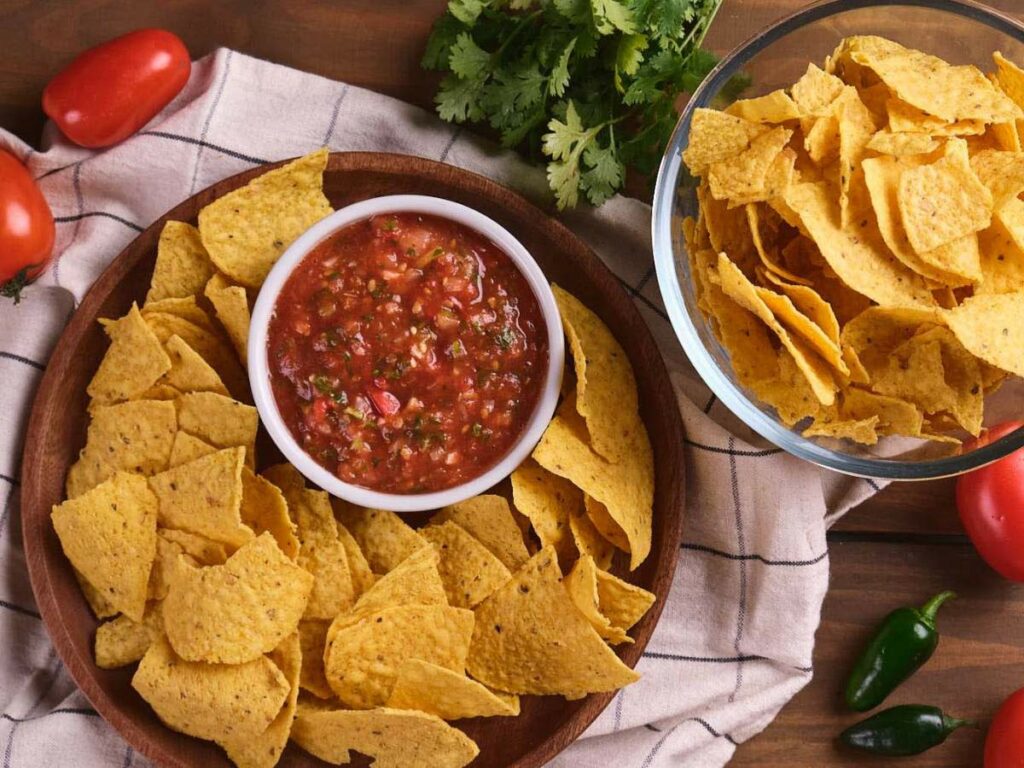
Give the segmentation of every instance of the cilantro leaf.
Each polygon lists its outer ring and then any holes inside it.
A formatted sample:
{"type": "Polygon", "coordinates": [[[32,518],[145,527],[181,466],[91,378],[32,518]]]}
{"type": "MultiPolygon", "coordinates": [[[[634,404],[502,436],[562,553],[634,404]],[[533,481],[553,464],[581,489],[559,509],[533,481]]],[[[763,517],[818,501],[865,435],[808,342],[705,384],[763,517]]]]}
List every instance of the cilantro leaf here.
{"type": "Polygon", "coordinates": [[[551,95],[562,96],[569,84],[571,77],[569,69],[569,63],[573,50],[576,46],[577,38],[574,37],[564,49],[553,69],[548,82],[548,90],[551,95]]]}
{"type": "Polygon", "coordinates": [[[487,4],[487,0],[450,0],[448,6],[448,10],[456,19],[468,25],[474,24],[487,4]]]}
{"type": "Polygon", "coordinates": [[[490,63],[490,55],[476,44],[470,34],[462,31],[457,37],[455,42],[450,51],[449,66],[452,72],[459,77],[465,79],[481,78],[486,76],[490,63]]]}
{"type": "Polygon", "coordinates": [[[452,122],[460,123],[469,120],[475,121],[483,119],[485,114],[480,104],[480,100],[484,87],[484,81],[477,79],[463,79],[453,75],[448,75],[442,81],[438,92],[435,97],[438,112],[442,119],[452,122]]]}
{"type": "Polygon", "coordinates": [[[431,70],[443,70],[448,67],[451,49],[460,33],[466,30],[466,25],[449,13],[445,13],[435,21],[421,62],[423,68],[431,70]]]}
{"type": "Polygon", "coordinates": [[[582,159],[588,169],[582,173],[580,183],[586,194],[589,201],[594,205],[599,205],[612,196],[621,185],[624,178],[624,167],[618,158],[614,146],[602,147],[595,142],[587,145],[583,152],[582,159]]]}
{"type": "Polygon", "coordinates": [[[601,35],[609,35],[617,30],[631,35],[636,29],[632,12],[621,0],[590,0],[593,22],[594,26],[601,35]]]}

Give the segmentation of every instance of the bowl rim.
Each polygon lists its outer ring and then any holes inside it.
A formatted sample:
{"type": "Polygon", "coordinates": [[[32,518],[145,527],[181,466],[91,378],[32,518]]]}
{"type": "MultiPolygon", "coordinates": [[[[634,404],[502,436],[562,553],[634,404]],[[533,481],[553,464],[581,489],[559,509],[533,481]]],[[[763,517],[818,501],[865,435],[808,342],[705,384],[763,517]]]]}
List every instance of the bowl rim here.
{"type": "Polygon", "coordinates": [[[993,462],[1024,446],[1024,427],[965,454],[914,462],[891,459],[852,456],[828,449],[783,426],[778,420],[765,414],[719,368],[705,348],[692,317],[685,309],[684,289],[678,277],[673,244],[673,208],[679,180],[688,173],[682,165],[681,152],[688,139],[690,121],[696,108],[706,106],[722,87],[750,58],[784,37],[808,24],[842,13],[868,8],[906,6],[961,16],[994,29],[1024,44],[1024,23],[971,0],[822,0],[786,16],[749,38],[726,55],[693,93],[680,116],[659,167],[653,201],[651,227],[653,254],[660,292],[676,336],[698,374],[719,400],[757,434],[791,454],[819,466],[857,477],[886,480],[927,480],[957,475],[993,462]]]}
{"type": "Polygon", "coordinates": [[[565,356],[562,322],[552,290],[542,270],[527,249],[506,229],[489,217],[465,205],[441,198],[423,195],[400,194],[374,197],[341,208],[310,227],[289,246],[271,269],[254,303],[247,346],[249,379],[256,408],[271,438],[287,459],[309,480],[332,495],[363,507],[385,509],[396,512],[417,512],[445,507],[483,493],[507,476],[529,456],[554,414],[561,387],[565,356]],[[267,345],[269,323],[282,288],[294,270],[316,246],[340,230],[372,216],[387,213],[417,213],[435,216],[459,223],[486,237],[508,256],[526,279],[538,302],[546,327],[548,346],[547,369],[544,382],[534,409],[522,432],[501,458],[480,474],[460,484],[438,491],[416,494],[387,493],[345,482],[315,461],[298,443],[280,415],[270,384],[267,345]]]}

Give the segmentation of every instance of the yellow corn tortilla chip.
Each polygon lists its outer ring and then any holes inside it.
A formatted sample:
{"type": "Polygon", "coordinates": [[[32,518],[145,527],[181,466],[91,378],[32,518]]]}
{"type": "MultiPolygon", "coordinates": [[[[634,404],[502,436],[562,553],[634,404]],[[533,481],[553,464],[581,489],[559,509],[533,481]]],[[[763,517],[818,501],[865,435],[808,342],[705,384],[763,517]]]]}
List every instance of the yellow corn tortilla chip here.
{"type": "Polygon", "coordinates": [[[461,608],[473,608],[510,578],[510,572],[498,559],[477,540],[454,522],[449,521],[438,525],[425,527],[420,533],[438,551],[440,558],[437,566],[450,605],[461,608]]]}
{"type": "Polygon", "coordinates": [[[840,140],[839,164],[840,178],[840,200],[841,222],[843,227],[849,227],[855,215],[855,207],[851,202],[852,188],[859,173],[859,168],[868,142],[875,132],[876,126],[870,112],[860,99],[856,89],[847,86],[837,100],[836,106],[840,140]]]}
{"type": "MultiPolygon", "coordinates": [[[[448,605],[448,600],[439,570],[440,555],[433,545],[416,550],[387,574],[377,579],[373,586],[357,600],[350,615],[372,613],[383,609],[405,605],[448,605]]],[[[339,627],[348,621],[346,614],[340,614],[335,622],[339,627]]]]}
{"type": "Polygon", "coordinates": [[[358,598],[373,586],[376,579],[361,549],[353,536],[342,524],[337,524],[339,537],[345,550],[355,597],[358,598]]]}
{"type": "Polygon", "coordinates": [[[147,606],[142,622],[137,622],[125,615],[121,615],[110,621],[103,622],[97,629],[94,644],[94,653],[97,666],[103,669],[113,669],[129,665],[142,659],[151,644],[163,635],[162,606],[158,603],[152,603],[147,606]]]}
{"type": "Polygon", "coordinates": [[[599,603],[602,614],[608,617],[612,625],[626,631],[633,627],[646,613],[654,603],[656,599],[655,595],[640,587],[629,583],[599,568],[596,573],[599,603]]]}
{"type": "Polygon", "coordinates": [[[270,659],[278,668],[289,684],[291,689],[282,709],[262,733],[254,736],[240,735],[219,739],[218,743],[224,748],[228,756],[238,768],[274,768],[287,745],[296,711],[301,663],[301,646],[297,634],[293,633],[284,639],[270,655],[270,659]]]}
{"type": "Polygon", "coordinates": [[[888,250],[873,224],[862,227],[855,221],[845,230],[839,223],[839,212],[831,201],[827,186],[821,182],[790,185],[784,198],[799,216],[805,228],[820,250],[822,256],[829,266],[848,287],[882,305],[930,305],[934,301],[921,277],[906,269],[888,250]]]}
{"type": "Polygon", "coordinates": [[[254,737],[264,731],[279,713],[291,690],[289,681],[273,662],[263,656],[244,664],[232,665],[187,662],[176,655],[164,637],[151,644],[132,679],[132,686],[153,709],[161,720],[172,729],[185,734],[208,740],[254,737]]]}
{"type": "Polygon", "coordinates": [[[214,369],[232,396],[239,398],[248,397],[250,392],[247,377],[228,341],[210,328],[205,328],[177,315],[165,312],[152,312],[144,315],[146,322],[163,344],[173,335],[178,335],[214,369]]]}
{"type": "Polygon", "coordinates": [[[978,296],[965,299],[960,306],[943,312],[944,319],[963,346],[972,354],[984,362],[1015,375],[1024,377],[1024,325],[1021,321],[1024,316],[1024,290],[1012,293],[978,296]]]}
{"type": "Polygon", "coordinates": [[[195,296],[190,295],[185,297],[168,298],[146,304],[141,310],[142,317],[148,321],[152,316],[171,315],[179,318],[207,332],[215,333],[215,327],[208,314],[197,304],[195,296]]]}
{"type": "Polygon", "coordinates": [[[185,530],[234,547],[241,546],[254,537],[252,531],[241,523],[240,513],[242,486],[241,476],[243,457],[242,448],[222,450],[170,469],[149,478],[149,484],[157,499],[160,526],[185,530]]]}
{"type": "Polygon", "coordinates": [[[300,479],[296,480],[294,469],[289,465],[279,465],[266,469],[263,475],[281,490],[287,502],[289,513],[296,526],[297,537],[300,544],[297,563],[316,578],[303,619],[332,619],[341,612],[352,607],[356,596],[345,547],[339,535],[329,496],[325,492],[306,489],[300,479]]]}
{"type": "Polygon", "coordinates": [[[711,164],[707,173],[709,187],[714,198],[729,201],[732,206],[769,199],[775,195],[766,188],[771,167],[792,136],[792,130],[781,127],[777,127],[754,139],[749,148],[738,155],[711,164]]]}
{"type": "Polygon", "coordinates": [[[638,395],[635,377],[627,355],[606,325],[577,299],[556,285],[552,287],[570,346],[577,380],[576,391],[576,409],[585,420],[592,447],[600,455],[612,462],[619,462],[628,448],[633,433],[644,428],[637,414],[638,395]]]}
{"type": "Polygon", "coordinates": [[[927,133],[895,133],[884,129],[874,134],[866,145],[866,149],[886,155],[898,156],[926,154],[932,152],[940,146],[939,141],[927,133]]]}
{"type": "Polygon", "coordinates": [[[754,381],[750,386],[758,398],[776,409],[781,421],[789,427],[807,417],[817,415],[823,408],[813,391],[807,378],[798,366],[794,358],[785,348],[781,348],[772,360],[777,370],[773,377],[754,381]]]}
{"type": "Polygon", "coordinates": [[[243,287],[230,284],[221,274],[215,274],[206,285],[204,293],[214,307],[217,317],[232,343],[243,364],[247,363],[247,345],[250,321],[250,309],[246,292],[243,287]]]}
{"type": "Polygon", "coordinates": [[[213,272],[213,266],[200,239],[199,231],[188,223],[168,220],[161,231],[154,270],[146,300],[146,304],[168,298],[190,296],[199,293],[213,272]]]}
{"type": "Polygon", "coordinates": [[[923,328],[927,329],[941,322],[938,311],[913,308],[870,307],[843,326],[841,341],[855,350],[868,373],[873,377],[875,373],[886,368],[893,351],[923,328]]]}
{"type": "Polygon", "coordinates": [[[212,392],[227,397],[227,390],[217,373],[208,363],[179,336],[173,334],[164,345],[172,366],[161,381],[181,393],[188,392],[212,392]]]}
{"type": "Polygon", "coordinates": [[[919,254],[928,252],[989,226],[993,207],[993,196],[970,167],[965,145],[961,151],[950,151],[952,141],[947,147],[947,153],[934,163],[904,170],[900,177],[898,189],[898,203],[902,221],[911,245],[919,254]]]}
{"type": "Polygon", "coordinates": [[[532,455],[540,466],[572,482],[583,491],[605,505],[610,515],[625,532],[630,544],[630,569],[634,571],[650,552],[654,480],[653,457],[646,430],[635,430],[620,463],[611,464],[593,451],[588,442],[585,425],[579,416],[572,398],[566,398],[532,455]]]}
{"type": "Polygon", "coordinates": [[[77,571],[77,569],[72,568],[74,574],[81,590],[94,615],[99,619],[105,619],[117,616],[119,612],[104,596],[101,592],[91,585],[82,574],[77,571]]]}
{"type": "Polygon", "coordinates": [[[948,122],[941,118],[930,115],[897,98],[889,98],[886,103],[886,111],[889,129],[894,133],[915,133],[924,132],[937,137],[956,136],[972,136],[984,134],[986,124],[980,120],[963,120],[948,122]]]}
{"type": "Polygon", "coordinates": [[[629,542],[625,532],[611,516],[605,505],[588,495],[584,495],[584,507],[591,522],[603,538],[622,551],[629,553],[629,542]]]}
{"type": "Polygon", "coordinates": [[[753,139],[765,132],[766,128],[750,121],[714,110],[699,108],[694,111],[690,126],[690,138],[688,146],[683,155],[683,160],[694,175],[702,175],[710,165],[738,155],[747,149],[753,139]]]}
{"type": "Polygon", "coordinates": [[[256,475],[245,466],[241,472],[242,494],[240,512],[241,521],[258,536],[268,531],[274,538],[281,551],[292,560],[296,559],[301,548],[296,533],[296,526],[289,516],[288,505],[282,492],[272,483],[263,477],[256,475]]]}
{"type": "Polygon", "coordinates": [[[361,616],[358,621],[337,631],[329,641],[325,659],[325,672],[329,683],[341,701],[352,708],[365,709],[383,705],[395,683],[398,669],[406,659],[416,658],[436,664],[460,673],[464,670],[475,618],[471,611],[439,605],[407,605],[386,609],[361,616]]]}
{"type": "Polygon", "coordinates": [[[769,274],[768,278],[784,295],[788,297],[796,309],[810,320],[826,334],[827,338],[838,346],[840,339],[840,324],[831,305],[812,287],[804,285],[793,285],[786,282],[778,275],[769,274]]]}
{"type": "Polygon", "coordinates": [[[510,570],[514,570],[529,559],[530,555],[523,540],[523,534],[514,517],[505,498],[497,495],[484,494],[442,509],[431,518],[431,525],[450,521],[457,524],[478,540],[510,570]]]}
{"type": "Polygon", "coordinates": [[[452,727],[436,716],[422,712],[381,708],[370,711],[337,710],[325,711],[304,710],[300,708],[292,730],[292,740],[312,755],[332,764],[346,764],[350,762],[350,750],[370,756],[376,768],[409,768],[416,766],[435,768],[461,768],[471,762],[479,752],[475,743],[459,730],[452,727]]]}
{"type": "Polygon", "coordinates": [[[313,586],[313,577],[286,556],[269,533],[264,533],[243,546],[222,565],[201,568],[183,567],[173,572],[164,606],[167,637],[176,654],[187,661],[240,664],[253,660],[271,651],[296,630],[313,586]]]}
{"type": "MultiPolygon", "coordinates": [[[[542,547],[553,546],[562,562],[567,562],[576,552],[569,520],[574,513],[578,515],[583,503],[582,492],[570,482],[549,472],[531,460],[527,460],[512,473],[511,480],[514,504],[517,510],[527,517],[540,542],[542,547]]],[[[529,558],[524,556],[522,562],[529,558]]]]}
{"type": "Polygon", "coordinates": [[[398,669],[396,683],[385,706],[391,709],[420,711],[435,715],[447,721],[476,717],[515,716],[519,714],[519,696],[494,692],[463,674],[419,659],[407,659],[398,669]]]}
{"type": "Polygon", "coordinates": [[[613,645],[632,642],[621,628],[612,626],[609,618],[602,613],[600,608],[596,573],[597,569],[592,558],[584,555],[579,558],[571,570],[563,580],[563,584],[570,598],[580,612],[604,640],[613,645]]]}
{"type": "Polygon", "coordinates": [[[157,337],[147,325],[137,307],[134,303],[129,313],[122,318],[104,326],[111,343],[87,388],[88,395],[99,403],[113,403],[134,398],[153,386],[171,367],[171,362],[157,337]]]}
{"type": "Polygon", "coordinates": [[[179,431],[175,434],[167,467],[174,467],[217,452],[217,448],[202,440],[182,431],[179,431]]]}
{"type": "Polygon", "coordinates": [[[585,510],[584,504],[581,497],[579,507],[570,513],[569,526],[575,548],[574,553],[578,552],[581,556],[591,556],[600,569],[610,567],[614,557],[615,547],[606,539],[600,533],[585,510]]]}
{"type": "Polygon", "coordinates": [[[554,550],[548,546],[528,561],[509,582],[478,606],[466,668],[473,677],[491,688],[518,694],[560,694],[570,696],[617,689],[636,681],[640,676],[624,665],[575,606],[561,582],[561,575],[554,550]]]}
{"type": "Polygon", "coordinates": [[[834,339],[827,331],[798,309],[789,296],[780,294],[759,286],[753,286],[757,296],[778,322],[804,342],[833,368],[843,375],[849,375],[849,370],[843,358],[838,339],[834,339]]]}
{"type": "Polygon", "coordinates": [[[1024,189],[1024,153],[994,150],[981,150],[970,157],[970,166],[980,181],[988,188],[992,195],[994,210],[999,210],[1009,201],[1017,198],[1024,189]]]}
{"type": "Polygon", "coordinates": [[[791,89],[792,96],[802,115],[820,117],[830,114],[831,108],[834,102],[840,95],[845,87],[843,81],[831,74],[825,72],[813,64],[809,64],[806,71],[791,89]]]}
{"type": "Polygon", "coordinates": [[[745,208],[747,221],[755,248],[762,263],[770,273],[776,274],[798,283],[809,284],[809,281],[791,272],[779,263],[778,259],[769,254],[761,234],[763,216],[757,204],[747,204],[745,208]]]}
{"type": "Polygon", "coordinates": [[[995,52],[992,57],[997,68],[995,76],[999,86],[1018,106],[1024,106],[1024,71],[1000,52],[995,52]]]}
{"type": "Polygon", "coordinates": [[[181,547],[183,551],[201,565],[221,565],[227,560],[228,554],[227,550],[223,544],[200,535],[182,530],[162,528],[158,530],[158,537],[174,543],[181,547]]]}
{"type": "Polygon", "coordinates": [[[77,497],[52,508],[51,519],[65,555],[79,573],[116,609],[135,621],[142,621],[145,608],[149,575],[156,553],[156,532],[157,510],[156,500],[148,488],[145,478],[118,472],[113,478],[77,497]]]}
{"type": "MultiPolygon", "coordinates": [[[[161,400],[172,401],[177,399],[182,393],[174,387],[159,382],[151,387],[134,399],[141,400],[161,400]]],[[[98,406],[93,400],[87,408],[91,413],[98,406]]]]}
{"type": "Polygon", "coordinates": [[[745,225],[745,207],[729,208],[726,202],[715,200],[707,188],[707,182],[703,179],[697,191],[702,213],[701,221],[705,224],[712,247],[718,252],[726,252],[742,269],[752,270],[759,260],[754,244],[745,225]]]}
{"type": "Polygon", "coordinates": [[[878,416],[872,416],[867,419],[859,421],[841,420],[831,421],[817,419],[802,432],[804,437],[823,437],[841,439],[849,439],[862,444],[872,445],[876,443],[878,438],[876,428],[878,421],[878,416]]]}
{"type": "Polygon", "coordinates": [[[327,632],[330,622],[323,620],[304,620],[299,623],[298,629],[301,646],[301,667],[300,686],[314,695],[322,699],[328,699],[333,698],[333,692],[328,684],[324,670],[324,659],[327,632]]]}
{"type": "Polygon", "coordinates": [[[247,464],[251,467],[254,461],[254,448],[258,425],[258,413],[254,407],[212,392],[196,392],[182,395],[176,402],[179,428],[219,448],[226,448],[239,446],[245,448],[247,464]]]}
{"type": "Polygon", "coordinates": [[[836,384],[827,364],[802,340],[793,338],[777,319],[771,309],[757,292],[757,288],[746,277],[724,254],[719,254],[718,273],[722,288],[726,295],[746,310],[751,312],[771,330],[795,359],[799,368],[803,372],[820,402],[825,405],[830,405],[835,401],[836,384]]]}
{"type": "Polygon", "coordinates": [[[973,234],[957,239],[924,254],[918,254],[911,244],[900,217],[898,198],[899,178],[905,170],[920,166],[921,158],[878,157],[865,160],[863,164],[866,183],[881,235],[886,244],[899,261],[915,272],[936,281],[955,286],[977,279],[980,275],[979,257],[976,239],[973,234]],[[973,250],[970,242],[973,237],[974,243],[973,250]],[[939,265],[946,265],[948,269],[943,269],[939,265]]]}
{"type": "Polygon", "coordinates": [[[85,446],[76,462],[69,470],[67,481],[67,497],[74,498],[114,475],[119,470],[148,476],[167,468],[177,424],[174,405],[167,401],[143,400],[98,407],[92,413],[85,446]]]}
{"type": "Polygon", "coordinates": [[[883,82],[901,99],[916,108],[949,122],[960,120],[978,120],[988,123],[1012,120],[1022,116],[1020,109],[1005,95],[993,86],[975,66],[954,66],[934,56],[904,47],[891,41],[876,38],[852,53],[852,60],[874,71],[883,82]]]}
{"type": "Polygon", "coordinates": [[[312,225],[333,211],[322,189],[322,175],[328,159],[328,150],[321,149],[261,175],[243,187],[221,197],[200,210],[198,220],[200,234],[211,260],[222,273],[241,285],[258,288],[273,265],[291,242],[312,225]]]}
{"type": "Polygon", "coordinates": [[[726,114],[733,115],[754,123],[762,123],[775,124],[800,118],[802,113],[794,100],[783,90],[779,89],[758,97],[738,100],[732,104],[725,110],[726,114]]]}
{"type": "Polygon", "coordinates": [[[334,504],[337,517],[355,539],[374,573],[379,575],[387,573],[397,566],[416,550],[428,545],[426,540],[410,527],[397,515],[391,511],[362,509],[335,500],[334,504]]]}
{"type": "Polygon", "coordinates": [[[1024,283],[1024,201],[1015,199],[1010,201],[993,216],[992,226],[978,235],[979,243],[981,281],[974,289],[975,294],[1010,293],[1020,290],[1024,283]]]}
{"type": "Polygon", "coordinates": [[[165,598],[174,573],[183,561],[196,567],[207,565],[218,565],[224,563],[228,556],[224,545],[201,536],[184,531],[164,528],[158,530],[156,559],[151,570],[148,589],[148,599],[153,600],[161,600],[165,598]]]}
{"type": "Polygon", "coordinates": [[[879,435],[895,434],[912,436],[921,434],[923,427],[923,414],[913,403],[899,398],[891,397],[857,388],[850,388],[844,391],[840,412],[844,417],[854,421],[861,421],[875,416],[879,418],[875,429],[879,435]]]}

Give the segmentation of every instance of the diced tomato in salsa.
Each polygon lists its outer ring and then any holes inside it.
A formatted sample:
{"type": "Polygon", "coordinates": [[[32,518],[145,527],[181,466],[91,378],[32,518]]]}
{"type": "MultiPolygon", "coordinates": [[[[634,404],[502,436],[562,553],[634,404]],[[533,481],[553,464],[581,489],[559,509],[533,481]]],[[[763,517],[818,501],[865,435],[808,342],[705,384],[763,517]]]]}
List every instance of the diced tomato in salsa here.
{"type": "Polygon", "coordinates": [[[281,415],[299,444],[319,463],[346,482],[389,493],[417,493],[446,489],[482,474],[508,451],[525,427],[539,399],[548,364],[547,339],[539,304],[523,274],[503,251],[475,231],[443,218],[408,213],[376,216],[344,228],[316,247],[297,267],[280,292],[269,327],[268,346],[272,389],[281,415]]]}

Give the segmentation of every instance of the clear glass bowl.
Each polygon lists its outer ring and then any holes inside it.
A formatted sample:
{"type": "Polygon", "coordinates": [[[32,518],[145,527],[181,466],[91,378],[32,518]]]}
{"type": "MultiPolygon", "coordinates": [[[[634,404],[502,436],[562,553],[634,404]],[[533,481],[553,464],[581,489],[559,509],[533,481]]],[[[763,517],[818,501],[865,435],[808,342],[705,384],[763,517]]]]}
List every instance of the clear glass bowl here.
{"type": "MultiPolygon", "coordinates": [[[[1024,427],[988,445],[970,450],[947,444],[907,438],[885,437],[872,447],[846,440],[802,437],[799,425],[791,429],[778,420],[773,409],[758,402],[736,379],[727,354],[697,306],[681,225],[683,217],[697,215],[696,182],[680,160],[687,143],[691,116],[697,107],[725,108],[724,88],[735,75],[746,74],[752,84],[741,94],[745,99],[792,85],[812,62],[820,65],[844,36],[877,34],[958,64],[974,63],[987,72],[993,69],[991,53],[998,50],[1013,60],[1024,64],[1024,24],[967,0],[825,0],[785,18],[749,40],[723,59],[688,102],[663,158],[657,182],[652,221],[654,255],[660,289],[675,332],[694,367],[722,403],[756,433],[794,455],[827,468],[862,477],[905,480],[951,476],[982,466],[1024,446],[1024,427]]],[[[1024,384],[1013,378],[986,399],[985,426],[990,427],[1008,419],[1024,417],[1024,384]]]]}

